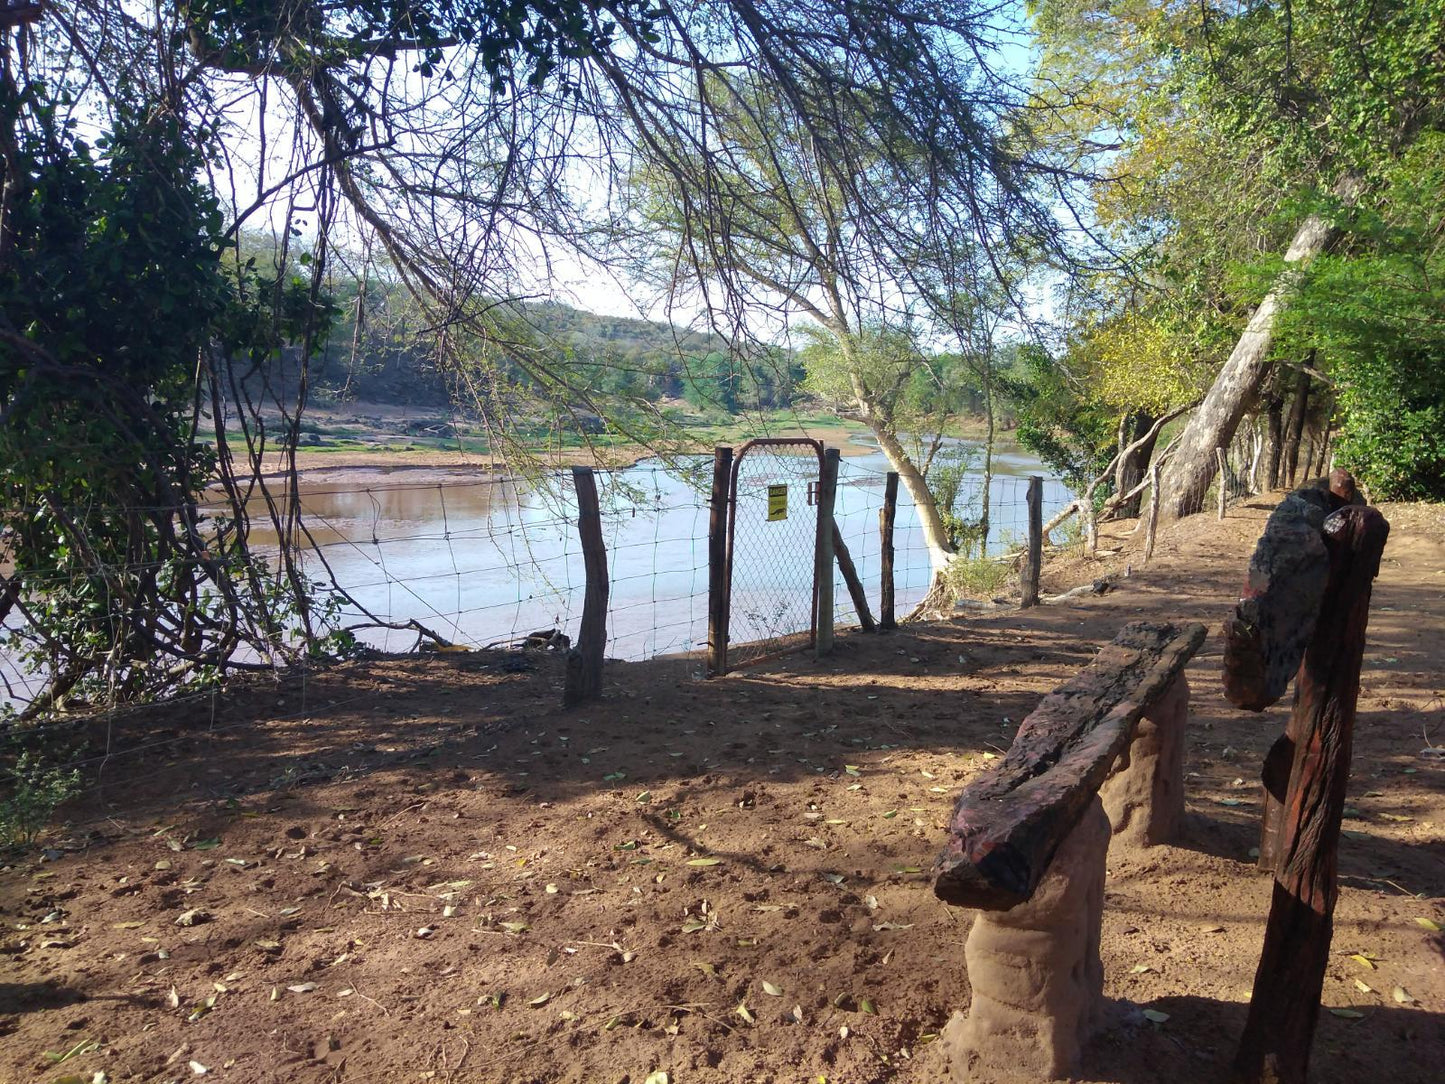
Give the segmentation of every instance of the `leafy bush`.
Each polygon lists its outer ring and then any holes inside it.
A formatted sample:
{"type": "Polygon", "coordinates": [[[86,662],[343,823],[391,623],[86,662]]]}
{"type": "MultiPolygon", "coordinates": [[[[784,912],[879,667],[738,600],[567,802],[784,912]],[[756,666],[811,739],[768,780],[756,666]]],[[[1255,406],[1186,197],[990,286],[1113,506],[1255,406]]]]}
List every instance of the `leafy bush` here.
{"type": "Polygon", "coordinates": [[[29,846],[34,842],[58,806],[78,792],[80,785],[79,771],[50,763],[28,750],[18,755],[7,784],[9,788],[0,795],[0,843],[9,846],[29,846]]]}
{"type": "Polygon", "coordinates": [[[1007,584],[1013,572],[1006,562],[987,558],[958,557],[949,563],[945,572],[945,583],[955,597],[993,598],[1007,584]]]}

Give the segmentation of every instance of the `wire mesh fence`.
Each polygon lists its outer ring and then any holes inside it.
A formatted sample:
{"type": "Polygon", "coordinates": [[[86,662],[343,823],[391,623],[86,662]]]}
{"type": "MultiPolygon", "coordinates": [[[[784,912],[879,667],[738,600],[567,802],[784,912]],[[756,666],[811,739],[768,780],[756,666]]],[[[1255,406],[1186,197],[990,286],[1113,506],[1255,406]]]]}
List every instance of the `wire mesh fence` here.
{"type": "MultiPolygon", "coordinates": [[[[565,472],[539,481],[428,472],[422,481],[401,470],[344,481],[302,484],[297,494],[305,530],[299,559],[309,578],[336,584],[346,598],[324,616],[336,628],[350,628],[362,645],[385,652],[407,652],[426,642],[418,626],[461,648],[563,647],[576,637],[586,586],[575,493],[565,472]]],[[[702,457],[668,468],[651,461],[598,475],[609,582],[606,657],[626,661],[678,655],[701,677],[708,636],[708,498],[703,480],[710,460],[702,457]]],[[[743,479],[737,499],[739,562],[734,569],[734,658],[747,659],[806,644],[812,614],[818,456],[775,454],[743,479]],[[786,485],[787,518],[769,520],[771,486],[786,485]]],[[[153,729],[144,704],[47,717],[42,737],[67,772],[79,771],[86,790],[99,786],[113,769],[166,755],[166,748],[196,738],[153,729]]],[[[835,503],[835,521],[872,606],[880,597],[882,562],[879,522],[888,470],[880,455],[844,457],[840,465],[835,503]]],[[[897,613],[904,617],[929,591],[934,571],[917,510],[903,489],[896,508],[894,577],[897,613]]],[[[26,634],[21,614],[13,609],[0,624],[0,702],[19,709],[43,691],[49,676],[33,651],[26,659],[15,652],[26,634]]],[[[979,554],[994,557],[1013,548],[1025,530],[1027,477],[1001,474],[987,482],[988,531],[979,554]]],[[[226,716],[232,689],[199,683],[181,688],[167,701],[209,740],[241,725],[226,716]]],[[[57,566],[18,576],[0,565],[20,593],[35,596],[87,573],[57,566]]],[[[281,549],[275,518],[258,506],[251,517],[252,548],[263,560],[281,549]]],[[[981,514],[985,483],[977,478],[962,486],[954,511],[967,519],[981,514]]],[[[835,565],[835,623],[840,627],[860,620],[835,565]]],[[[1073,499],[1060,482],[1045,483],[1045,517],[1073,499]]],[[[161,571],[152,562],[106,571],[144,577],[161,571]]],[[[307,659],[294,665],[304,690],[295,717],[306,717],[307,659]]],[[[220,499],[201,510],[219,522],[229,511],[220,499]]],[[[14,759],[6,754],[0,784],[14,783],[14,759]]]]}
{"type": "MultiPolygon", "coordinates": [[[[308,535],[300,556],[309,577],[341,587],[347,598],[325,620],[353,630],[361,644],[387,652],[413,650],[419,644],[418,623],[457,646],[515,646],[530,637],[535,644],[559,647],[575,636],[585,585],[574,492],[565,473],[533,484],[513,478],[429,474],[425,481],[410,481],[401,469],[388,476],[301,486],[297,496],[308,535]]],[[[704,650],[707,638],[707,494],[697,482],[708,462],[701,457],[676,470],[651,462],[599,475],[610,584],[606,656],[627,661],[704,650]]],[[[811,485],[817,478],[817,457],[775,453],[739,487],[732,643],[746,655],[775,650],[810,627],[816,514],[811,485]],[[787,518],[768,520],[769,487],[786,485],[787,518]]],[[[887,465],[876,455],[841,460],[834,516],[869,598],[877,599],[881,581],[880,511],[887,465]]],[[[904,490],[899,499],[895,536],[897,612],[905,615],[927,592],[934,572],[916,510],[904,490]]],[[[995,555],[1016,547],[1026,530],[1026,477],[998,473],[988,483],[988,531],[982,554],[995,555]]],[[[44,669],[24,663],[11,651],[0,650],[0,694],[13,705],[27,703],[45,683],[44,669]]],[[[281,545],[271,519],[258,509],[252,519],[252,546],[263,558],[281,545]]],[[[58,567],[27,572],[18,590],[37,594],[75,572],[58,567]]],[[[961,488],[955,511],[976,518],[983,508],[983,480],[971,477],[961,488]]],[[[1073,497],[1060,482],[1045,484],[1045,519],[1073,497]]],[[[858,616],[840,579],[835,589],[837,623],[856,623],[858,616]]],[[[4,626],[10,637],[21,632],[22,619],[12,611],[4,626]]],[[[136,575],[157,571],[137,562],[136,575]]],[[[207,511],[222,514],[220,501],[207,511]]]]}

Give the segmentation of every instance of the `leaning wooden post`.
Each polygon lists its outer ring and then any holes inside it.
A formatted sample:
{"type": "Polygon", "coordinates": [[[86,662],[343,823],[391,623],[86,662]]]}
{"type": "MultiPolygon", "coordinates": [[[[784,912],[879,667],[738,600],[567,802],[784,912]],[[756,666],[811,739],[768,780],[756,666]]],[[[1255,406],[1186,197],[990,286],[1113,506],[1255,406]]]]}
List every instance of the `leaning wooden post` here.
{"type": "Polygon", "coordinates": [[[1150,488],[1151,492],[1147,515],[1144,551],[1144,559],[1146,563],[1151,557],[1154,549],[1160,504],[1160,467],[1157,462],[1150,465],[1150,488]]]}
{"type": "Polygon", "coordinates": [[[1027,498],[1028,530],[1026,559],[1021,580],[1021,608],[1029,608],[1038,604],[1043,540],[1042,521],[1042,495],[1043,481],[1040,476],[1030,476],[1028,481],[1027,498]]]}
{"type": "Polygon", "coordinates": [[[564,706],[571,706],[599,698],[601,694],[603,661],[606,641],[606,613],[609,591],[607,564],[595,478],[591,467],[572,467],[572,475],[578,501],[579,527],[586,579],[583,612],[576,646],[567,651],[564,706]]]}
{"type": "Polygon", "coordinates": [[[1227,462],[1225,452],[1221,447],[1214,450],[1219,479],[1218,492],[1218,521],[1224,521],[1227,498],[1227,462]]]}
{"type": "Polygon", "coordinates": [[[845,543],[835,521],[832,530],[832,541],[839,570],[842,576],[859,619],[860,626],[864,632],[875,632],[877,627],[872,616],[861,580],[845,543]]]}
{"type": "Polygon", "coordinates": [[[832,650],[834,638],[834,552],[833,548],[835,495],[840,453],[836,448],[825,449],[818,490],[817,525],[815,556],[815,653],[819,658],[832,650]]]}
{"type": "Polygon", "coordinates": [[[895,558],[894,537],[899,480],[898,472],[888,471],[885,480],[884,503],[879,512],[881,544],[880,562],[881,572],[879,629],[886,631],[896,629],[894,563],[895,558]]]}
{"type": "Polygon", "coordinates": [[[730,446],[715,447],[708,530],[708,654],[706,671],[708,678],[724,675],[727,669],[727,629],[728,625],[726,552],[727,538],[727,507],[733,452],[730,446]]]}

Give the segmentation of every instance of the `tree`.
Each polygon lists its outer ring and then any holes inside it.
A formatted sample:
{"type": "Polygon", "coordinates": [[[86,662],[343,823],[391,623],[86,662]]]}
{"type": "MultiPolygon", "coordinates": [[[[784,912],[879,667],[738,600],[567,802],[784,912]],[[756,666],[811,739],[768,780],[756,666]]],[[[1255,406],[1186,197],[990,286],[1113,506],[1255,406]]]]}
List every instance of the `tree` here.
{"type": "Polygon", "coordinates": [[[213,350],[259,348],[270,326],[291,330],[297,317],[313,329],[326,323],[326,303],[310,290],[271,292],[248,300],[223,272],[221,218],[215,198],[196,181],[205,141],[181,116],[128,81],[114,84],[113,119],[94,143],[81,136],[66,95],[27,77],[8,39],[0,41],[0,156],[3,160],[4,204],[0,218],[0,565],[0,621],[14,614],[2,641],[40,677],[24,711],[31,716],[73,702],[102,704],[161,695],[231,669],[262,669],[320,646],[308,614],[320,596],[293,565],[281,576],[248,549],[243,508],[207,514],[201,493],[226,474],[224,441],[208,447],[200,423],[213,350]]]}
{"type": "Polygon", "coordinates": [[[631,178],[644,258],[678,302],[718,296],[786,323],[798,315],[812,322],[802,329],[807,386],[868,426],[918,509],[923,534],[941,600],[943,571],[953,554],[957,535],[927,478],[944,442],[943,427],[958,410],[936,365],[918,346],[921,313],[940,333],[953,335],[981,365],[986,402],[991,406],[991,333],[979,350],[984,304],[979,269],[1004,263],[1009,220],[980,221],[970,203],[983,191],[977,179],[955,178],[955,187],[941,187],[937,172],[946,166],[932,144],[913,143],[907,134],[893,129],[881,145],[874,121],[879,109],[861,103],[834,111],[823,123],[800,115],[791,101],[768,76],[741,74],[704,79],[694,108],[709,121],[710,141],[670,158],[668,168],[639,168],[631,178]],[[844,175],[823,147],[851,147],[852,171],[844,175]],[[918,388],[932,389],[927,397],[908,394],[918,388]],[[707,203],[698,203],[695,191],[706,191],[707,203]],[[910,433],[921,439],[910,453],[910,433]]]}
{"type": "Polygon", "coordinates": [[[1396,0],[1383,6],[1343,0],[1214,8],[1173,8],[1148,4],[1101,5],[1070,2],[1046,5],[1040,27],[1054,39],[1053,98],[1078,132],[1100,133],[1115,182],[1101,189],[1096,207],[1112,238],[1131,257],[1131,273],[1115,283],[1109,316],[1157,292],[1212,316],[1218,328],[1234,328],[1236,350],[1185,431],[1165,479],[1166,515],[1195,510],[1212,475],[1214,449],[1229,441],[1274,362],[1275,315],[1293,301],[1303,265],[1324,250],[1342,206],[1378,188],[1380,172],[1425,131],[1440,124],[1442,11],[1438,0],[1396,0]],[[1241,286],[1236,272],[1263,252],[1288,248],[1293,256],[1276,282],[1241,286]],[[1105,63],[1090,69],[1084,47],[1103,50],[1105,63]]]}

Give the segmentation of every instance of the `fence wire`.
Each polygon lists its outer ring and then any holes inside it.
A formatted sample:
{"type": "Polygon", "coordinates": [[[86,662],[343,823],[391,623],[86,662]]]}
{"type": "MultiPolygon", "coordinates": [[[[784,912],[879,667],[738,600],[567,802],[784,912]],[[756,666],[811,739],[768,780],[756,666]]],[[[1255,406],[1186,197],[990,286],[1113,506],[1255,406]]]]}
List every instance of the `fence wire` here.
{"type": "MultiPolygon", "coordinates": [[[[574,490],[566,473],[536,486],[511,478],[446,478],[421,482],[369,480],[360,484],[302,485],[299,498],[310,540],[301,547],[308,577],[337,583],[357,605],[342,604],[326,617],[334,628],[352,627],[361,644],[386,652],[413,651],[422,639],[406,623],[417,621],[452,643],[470,648],[564,645],[578,633],[586,584],[574,490]]],[[[709,500],[691,476],[646,464],[598,475],[610,583],[606,657],[633,661],[680,654],[701,660],[707,642],[709,500]]],[[[61,716],[43,723],[46,736],[75,745],[74,766],[93,787],[111,767],[196,737],[128,733],[145,725],[145,705],[61,716]]],[[[881,577],[880,515],[887,472],[859,458],[844,458],[840,466],[834,516],[876,615],[881,577]]],[[[927,593],[933,573],[916,510],[901,489],[894,534],[897,613],[902,617],[927,593]]],[[[816,510],[807,500],[808,482],[816,480],[816,456],[790,485],[803,636],[808,626],[816,510]]],[[[1012,547],[1025,530],[1027,479],[997,475],[990,484],[988,554],[1012,547]]],[[[12,649],[0,648],[0,700],[18,708],[45,688],[46,673],[22,665],[12,649]]],[[[216,711],[230,694],[200,686],[183,689],[166,703],[193,709],[207,735],[247,723],[216,725],[216,711]]],[[[755,550],[751,565],[733,570],[743,583],[778,578],[777,549],[769,544],[755,550]]],[[[252,546],[262,557],[276,553],[280,544],[258,499],[252,511],[252,546]]],[[[59,567],[25,572],[20,589],[35,596],[78,575],[59,567]]],[[[839,626],[859,622],[850,597],[835,567],[835,614],[839,626]]],[[[979,514],[982,481],[963,488],[954,510],[965,518],[979,514]]],[[[1045,484],[1045,519],[1072,498],[1060,483],[1045,484]]],[[[23,632],[13,611],[2,630],[9,638],[23,632]]],[[[125,572],[148,575],[156,566],[136,561],[125,572]]],[[[224,517],[230,509],[218,499],[208,511],[224,517]]],[[[0,785],[13,774],[0,768],[0,785]]]]}

